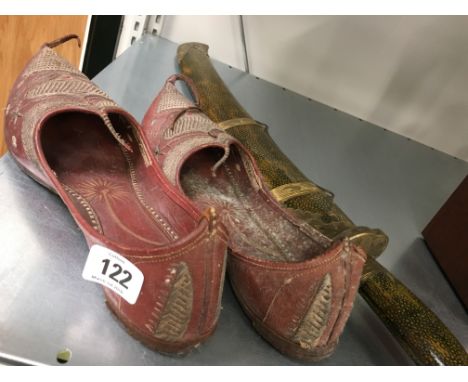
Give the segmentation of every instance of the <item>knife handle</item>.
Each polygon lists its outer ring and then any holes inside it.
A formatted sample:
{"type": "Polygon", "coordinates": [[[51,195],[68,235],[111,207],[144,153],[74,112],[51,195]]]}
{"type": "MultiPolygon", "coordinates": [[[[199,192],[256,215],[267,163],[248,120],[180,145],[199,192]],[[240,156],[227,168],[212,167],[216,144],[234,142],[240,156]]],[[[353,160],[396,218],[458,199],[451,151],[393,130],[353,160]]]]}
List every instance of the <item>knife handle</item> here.
{"type": "Polygon", "coordinates": [[[439,318],[401,282],[373,258],[368,258],[362,278],[359,291],[362,296],[417,365],[468,365],[468,355],[464,348],[457,339],[439,318]]]}

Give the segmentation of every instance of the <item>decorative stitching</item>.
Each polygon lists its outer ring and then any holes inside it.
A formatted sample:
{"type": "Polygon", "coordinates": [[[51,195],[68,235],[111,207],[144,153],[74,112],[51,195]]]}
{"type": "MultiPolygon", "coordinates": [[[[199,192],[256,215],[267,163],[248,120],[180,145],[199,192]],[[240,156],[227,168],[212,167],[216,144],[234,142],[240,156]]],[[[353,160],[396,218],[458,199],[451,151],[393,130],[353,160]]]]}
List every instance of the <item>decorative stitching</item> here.
{"type": "Polygon", "coordinates": [[[122,148],[121,150],[125,158],[127,163],[132,186],[137,197],[142,206],[148,211],[155,222],[161,227],[162,227],[163,231],[169,234],[169,238],[176,241],[179,237],[168,223],[151,207],[147,204],[145,200],[140,187],[138,183],[134,166],[133,162],[130,157],[128,153],[122,148]]]}
{"type": "Polygon", "coordinates": [[[183,249],[170,252],[166,253],[160,256],[156,255],[152,256],[136,256],[130,255],[125,257],[132,259],[141,259],[141,261],[136,261],[132,262],[136,265],[139,264],[143,264],[158,263],[167,262],[169,257],[172,259],[178,258],[188,253],[203,243],[203,241],[209,241],[211,237],[205,234],[201,238],[201,239],[192,243],[183,249]],[[175,255],[177,256],[170,256],[175,255]]]}
{"type": "MultiPolygon", "coordinates": [[[[292,267],[288,267],[273,265],[264,265],[254,261],[248,258],[244,257],[241,258],[237,256],[236,258],[240,261],[265,269],[283,271],[290,271],[295,268],[292,267]]],[[[340,259],[338,258],[342,255],[342,251],[338,251],[332,258],[318,262],[311,267],[310,265],[306,264],[306,267],[309,267],[311,271],[315,269],[333,262],[340,259]]],[[[293,265],[299,263],[289,263],[293,265]]],[[[310,272],[308,270],[304,272],[310,272]]]]}
{"type": "Polygon", "coordinates": [[[95,179],[91,178],[92,179],[87,179],[81,182],[78,186],[81,192],[85,198],[91,201],[97,200],[101,202],[106,199],[119,202],[124,202],[128,199],[130,195],[123,184],[114,182],[107,179],[99,178],[95,179]]]}
{"type": "Polygon", "coordinates": [[[193,106],[193,103],[180,93],[177,89],[173,84],[167,83],[165,87],[165,91],[159,102],[156,110],[158,113],[165,110],[179,108],[183,108],[193,106]]]}
{"type": "MultiPolygon", "coordinates": [[[[22,117],[21,140],[27,158],[42,172],[35,146],[34,136],[38,122],[47,114],[69,108],[74,109],[78,108],[91,109],[101,115],[105,123],[108,118],[103,110],[105,106],[118,107],[116,103],[109,99],[106,93],[100,89],[82,73],[48,47],[44,47],[31,61],[21,76],[21,83],[17,85],[17,89],[21,89],[21,84],[30,74],[42,71],[54,71],[54,79],[49,79],[51,74],[45,73],[36,80],[39,84],[28,91],[18,106],[27,99],[34,100],[33,105],[22,115],[15,115],[14,124],[18,116],[22,117]],[[66,101],[54,96],[66,96],[66,101]],[[57,73],[55,71],[63,71],[69,74],[57,73]]],[[[112,134],[116,133],[108,126],[112,134]]]]}
{"type": "Polygon", "coordinates": [[[140,241],[155,245],[162,245],[161,241],[155,241],[144,237],[140,235],[127,226],[116,213],[110,201],[119,202],[125,202],[129,195],[130,195],[121,184],[101,179],[87,179],[78,185],[86,197],[102,202],[106,206],[109,213],[115,223],[124,231],[140,241]]]}
{"type": "Polygon", "coordinates": [[[163,136],[166,139],[170,139],[183,134],[193,131],[207,132],[216,127],[216,125],[203,115],[199,113],[193,113],[189,114],[185,114],[177,119],[173,125],[173,126],[165,130],[163,136]]]}
{"type": "Polygon", "coordinates": [[[23,74],[25,77],[37,72],[42,71],[63,71],[75,74],[85,78],[87,78],[85,75],[66,61],[61,58],[53,49],[44,46],[38,54],[30,63],[26,69],[23,74]]]}
{"type": "Polygon", "coordinates": [[[327,325],[329,315],[331,310],[332,292],[332,283],[330,274],[327,273],[321,282],[321,284],[309,308],[295,334],[293,340],[297,341],[303,349],[311,349],[316,346],[327,325]]]}
{"type": "Polygon", "coordinates": [[[40,83],[38,86],[34,87],[27,92],[25,97],[29,99],[37,97],[48,96],[60,94],[67,95],[77,95],[81,94],[90,95],[97,95],[105,97],[109,97],[106,93],[91,82],[84,78],[77,78],[74,77],[70,78],[60,78],[40,83]]]}
{"type": "Polygon", "coordinates": [[[102,234],[103,234],[103,230],[96,213],[87,200],[83,197],[76,191],[74,190],[70,187],[65,184],[62,183],[63,188],[67,191],[67,193],[76,199],[85,210],[90,218],[92,227],[97,231],[102,234]]]}
{"type": "Polygon", "coordinates": [[[169,274],[163,282],[168,286],[170,291],[165,302],[164,308],[160,312],[159,321],[153,332],[155,337],[166,341],[173,342],[181,339],[186,331],[191,318],[193,303],[193,293],[192,278],[186,262],[182,262],[171,268],[169,274]]]}

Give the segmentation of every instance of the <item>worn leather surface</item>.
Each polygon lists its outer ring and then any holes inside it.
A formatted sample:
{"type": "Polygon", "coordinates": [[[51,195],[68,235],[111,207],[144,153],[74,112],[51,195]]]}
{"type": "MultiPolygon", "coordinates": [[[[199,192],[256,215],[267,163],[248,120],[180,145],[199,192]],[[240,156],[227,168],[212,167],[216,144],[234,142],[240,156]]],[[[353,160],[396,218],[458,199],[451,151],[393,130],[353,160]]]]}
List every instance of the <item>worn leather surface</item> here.
{"type": "Polygon", "coordinates": [[[228,274],[234,290],[243,308],[261,335],[280,351],[292,357],[307,360],[317,360],[332,354],[352,308],[366,256],[364,252],[345,238],[334,241],[295,217],[275,201],[262,179],[254,159],[241,143],[223,131],[177,90],[175,83],[180,78],[192,87],[191,81],[182,75],[171,76],[144,116],[143,128],[159,164],[170,181],[193,200],[200,209],[214,205],[218,217],[228,231],[228,244],[231,249],[228,265],[228,274]]]}
{"type": "MultiPolygon", "coordinates": [[[[381,254],[386,247],[389,239],[381,230],[364,227],[357,227],[333,201],[333,195],[310,181],[289,159],[281,150],[268,133],[267,129],[258,124],[246,124],[230,127],[227,131],[245,145],[254,156],[265,182],[270,189],[274,189],[280,186],[302,182],[307,182],[317,186],[315,190],[305,195],[300,195],[285,201],[284,205],[297,211],[301,218],[330,238],[349,236],[354,243],[363,247],[369,256],[376,257],[381,254]]],[[[193,80],[197,89],[199,106],[214,122],[219,123],[239,118],[252,118],[232,95],[212,66],[208,54],[208,46],[200,43],[187,43],[180,46],[178,50],[178,60],[181,71],[193,80]]]]}
{"type": "Polygon", "coordinates": [[[43,46],[26,66],[14,84],[5,113],[6,138],[11,155],[25,172],[60,196],[84,234],[88,245],[100,244],[122,254],[144,273],[144,283],[137,301],[133,306],[109,289],[104,288],[108,306],[126,326],[128,331],[150,347],[162,352],[177,353],[186,352],[210,335],[215,329],[220,309],[220,301],[224,279],[227,242],[225,229],[217,220],[211,208],[202,214],[188,199],[169,183],[157,165],[139,124],[85,76],[54,52],[53,47],[77,36],[71,35],[43,46]]]}

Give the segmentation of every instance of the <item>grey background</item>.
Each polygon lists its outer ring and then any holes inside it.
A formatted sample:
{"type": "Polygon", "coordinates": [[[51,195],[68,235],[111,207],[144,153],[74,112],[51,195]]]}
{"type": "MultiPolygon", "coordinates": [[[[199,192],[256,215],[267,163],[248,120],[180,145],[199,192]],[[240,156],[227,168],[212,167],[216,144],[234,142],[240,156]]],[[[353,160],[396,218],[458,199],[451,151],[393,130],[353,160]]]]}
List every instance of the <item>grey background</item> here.
{"type": "MultiPolygon", "coordinates": [[[[210,339],[185,358],[174,358],[161,355],[146,348],[127,334],[124,328],[105,306],[102,288],[80,278],[88,250],[83,235],[58,197],[48,191],[20,172],[8,154],[0,160],[0,240],[2,244],[0,270],[0,360],[7,363],[37,363],[56,364],[56,353],[68,347],[73,355],[68,365],[294,365],[299,364],[279,354],[256,333],[241,310],[227,283],[225,289],[218,329],[210,339]]],[[[335,193],[337,203],[357,224],[381,228],[390,236],[390,245],[379,260],[443,320],[464,346],[468,347],[468,317],[425,245],[420,233],[468,172],[468,163],[432,149],[222,64],[215,61],[215,66],[236,97],[255,118],[269,125],[271,134],[289,157],[312,180],[335,193]]],[[[140,120],[168,76],[178,70],[175,60],[177,45],[160,38],[147,36],[135,44],[93,80],[114,99],[140,120]]],[[[359,295],[336,352],[318,365],[404,365],[413,363],[359,295]]]]}

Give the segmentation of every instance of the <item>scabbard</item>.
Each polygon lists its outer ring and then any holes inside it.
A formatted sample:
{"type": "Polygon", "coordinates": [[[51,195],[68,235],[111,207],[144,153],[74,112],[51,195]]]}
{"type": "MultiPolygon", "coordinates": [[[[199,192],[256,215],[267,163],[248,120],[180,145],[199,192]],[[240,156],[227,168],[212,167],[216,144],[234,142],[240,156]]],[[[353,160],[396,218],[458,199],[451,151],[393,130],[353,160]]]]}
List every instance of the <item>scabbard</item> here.
{"type": "Polygon", "coordinates": [[[456,338],[439,318],[428,308],[404,285],[393,275],[374,259],[370,258],[367,262],[361,281],[359,290],[360,294],[379,317],[411,358],[419,365],[468,365],[468,356],[464,348],[456,338]]]}
{"type": "Polygon", "coordinates": [[[351,220],[333,201],[333,194],[308,179],[281,150],[271,137],[265,125],[251,117],[230,92],[212,65],[208,53],[208,46],[200,43],[189,43],[178,46],[177,59],[182,72],[193,80],[196,90],[195,97],[200,108],[217,124],[244,144],[250,151],[256,160],[264,180],[276,199],[313,227],[332,239],[347,237],[355,244],[362,247],[369,254],[360,288],[360,293],[383,322],[416,364],[427,365],[440,364],[453,365],[468,364],[468,357],[463,347],[438,317],[388,271],[374,259],[384,251],[388,243],[388,237],[379,229],[357,226],[351,220]]]}

